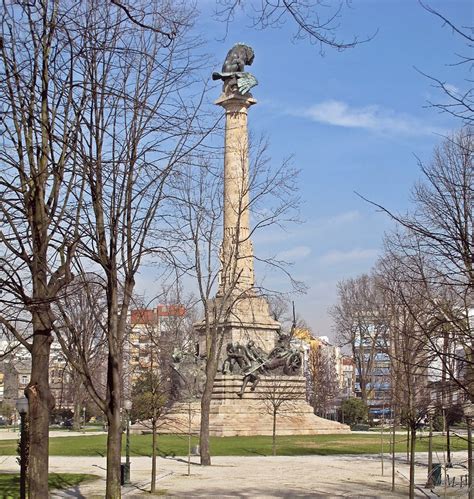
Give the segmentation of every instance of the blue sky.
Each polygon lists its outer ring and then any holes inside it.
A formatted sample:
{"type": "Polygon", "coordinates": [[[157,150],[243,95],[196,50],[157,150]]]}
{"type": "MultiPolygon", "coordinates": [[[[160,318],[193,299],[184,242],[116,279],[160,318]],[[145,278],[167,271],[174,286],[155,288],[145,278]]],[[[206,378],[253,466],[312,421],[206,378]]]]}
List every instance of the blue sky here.
{"type": "MultiPolygon", "coordinates": [[[[307,295],[295,297],[297,310],[316,334],[332,335],[328,307],[336,302],[336,281],[369,271],[381,250],[383,234],[392,227],[387,218],[355,195],[354,190],[392,209],[403,211],[409,208],[409,189],[419,176],[416,157],[429,161],[434,146],[442,140],[442,136],[460,125],[456,120],[427,106],[427,100],[443,101],[443,96],[415,68],[444,80],[460,89],[465,89],[466,68],[448,66],[457,61],[455,53],[466,53],[466,46],[437,18],[425,11],[416,0],[356,0],[341,18],[340,37],[349,40],[356,34],[361,39],[379,30],[373,40],[342,52],[327,49],[323,58],[316,47],[305,41],[292,42],[293,27],[288,24],[279,29],[257,30],[245,26],[250,24],[246,17],[240,16],[230,25],[224,41],[225,25],[209,18],[215,3],[208,1],[199,3],[201,14],[195,29],[204,34],[206,51],[214,55],[218,70],[230,46],[239,41],[252,45],[256,55],[252,70],[260,84],[251,91],[259,103],[250,110],[249,119],[253,132],[269,136],[272,159],[277,162],[292,154],[294,165],[301,170],[300,191],[303,201],[301,217],[307,222],[282,232],[264,233],[253,241],[257,253],[275,252],[294,261],[293,274],[310,286],[307,295]]],[[[473,25],[473,8],[470,2],[462,0],[431,1],[430,5],[459,25],[473,25]]],[[[264,274],[256,276],[267,279],[268,286],[286,288],[283,277],[264,274]]],[[[218,84],[214,90],[217,99],[220,88],[218,84]]]]}

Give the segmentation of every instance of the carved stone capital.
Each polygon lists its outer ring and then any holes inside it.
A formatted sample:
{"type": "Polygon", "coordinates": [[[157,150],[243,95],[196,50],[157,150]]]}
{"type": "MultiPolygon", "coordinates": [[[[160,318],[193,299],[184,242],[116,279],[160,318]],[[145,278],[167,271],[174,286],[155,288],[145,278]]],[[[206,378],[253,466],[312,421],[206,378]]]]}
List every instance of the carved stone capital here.
{"type": "Polygon", "coordinates": [[[256,99],[249,95],[243,96],[237,93],[233,93],[228,95],[222,94],[215,102],[216,105],[220,105],[225,109],[227,113],[243,113],[247,114],[248,108],[257,103],[256,99]]]}

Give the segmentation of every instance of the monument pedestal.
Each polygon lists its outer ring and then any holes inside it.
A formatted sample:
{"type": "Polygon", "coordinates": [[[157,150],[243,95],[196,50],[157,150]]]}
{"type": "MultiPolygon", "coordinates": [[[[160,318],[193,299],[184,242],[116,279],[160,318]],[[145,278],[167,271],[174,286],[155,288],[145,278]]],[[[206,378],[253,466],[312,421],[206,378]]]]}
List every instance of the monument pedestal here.
{"type": "Polygon", "coordinates": [[[210,413],[210,435],[215,436],[229,436],[272,435],[273,427],[273,408],[278,405],[276,424],[276,435],[306,435],[330,433],[350,433],[349,427],[340,423],[315,416],[312,408],[305,400],[306,388],[306,381],[304,376],[271,375],[262,377],[253,393],[248,386],[242,398],[238,396],[242,382],[242,376],[228,375],[217,375],[214,384],[213,396],[210,413]]]}
{"type": "MultiPolygon", "coordinates": [[[[210,436],[235,436],[272,435],[273,423],[272,408],[274,403],[281,402],[277,415],[276,434],[280,436],[289,435],[309,435],[343,433],[350,433],[350,428],[346,425],[319,417],[314,414],[313,409],[305,400],[306,382],[304,376],[263,376],[254,392],[247,388],[242,398],[238,397],[242,383],[242,376],[218,374],[214,382],[213,397],[210,408],[210,436]]],[[[190,404],[177,403],[158,429],[162,433],[187,433],[189,426],[189,418],[191,414],[191,432],[199,435],[200,423],[200,403],[197,401],[190,404]]],[[[131,430],[138,432],[144,429],[136,424],[131,430]]]]}
{"type": "MultiPolygon", "coordinates": [[[[218,322],[220,333],[223,337],[219,369],[225,357],[225,347],[227,343],[239,343],[245,346],[251,339],[258,346],[266,352],[270,351],[274,348],[277,337],[277,332],[280,328],[280,323],[270,316],[268,304],[265,298],[253,295],[249,293],[246,296],[240,297],[235,301],[232,307],[232,312],[223,320],[218,322]]],[[[199,334],[199,352],[202,353],[206,352],[206,346],[205,323],[201,322],[194,325],[199,334]]],[[[220,311],[224,310],[221,297],[218,296],[212,300],[209,316],[214,317],[220,311]]]]}

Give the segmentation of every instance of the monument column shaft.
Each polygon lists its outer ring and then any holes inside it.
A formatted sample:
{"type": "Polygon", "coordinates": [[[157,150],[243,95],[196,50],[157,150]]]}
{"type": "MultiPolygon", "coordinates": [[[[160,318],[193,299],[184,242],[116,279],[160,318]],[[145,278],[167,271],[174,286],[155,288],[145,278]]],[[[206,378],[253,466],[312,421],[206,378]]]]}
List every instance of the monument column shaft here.
{"type": "MultiPolygon", "coordinates": [[[[223,108],[225,113],[224,187],[223,200],[223,233],[220,251],[220,261],[219,286],[215,298],[209,301],[206,320],[200,322],[195,326],[199,333],[199,352],[210,352],[210,341],[217,337],[227,347],[238,342],[243,345],[251,341],[265,352],[273,350],[280,325],[270,314],[268,304],[263,296],[259,296],[254,286],[253,249],[250,236],[250,213],[252,173],[249,167],[248,110],[256,101],[249,92],[257,83],[256,78],[250,73],[244,71],[244,66],[252,64],[255,55],[251,47],[237,43],[228,53],[221,73],[213,73],[213,79],[223,80],[222,94],[215,103],[223,108]],[[218,336],[210,332],[211,323],[218,336]]],[[[218,355],[220,366],[224,361],[226,352],[223,347],[218,355]]]]}
{"type": "Polygon", "coordinates": [[[256,102],[253,98],[231,95],[218,100],[216,104],[225,108],[226,116],[224,166],[224,217],[223,240],[221,250],[221,260],[222,268],[221,272],[220,289],[221,293],[235,290],[240,293],[254,287],[253,250],[250,238],[249,183],[249,165],[247,111],[250,106],[256,102]]]}
{"type": "Polygon", "coordinates": [[[248,185],[248,146],[247,123],[247,108],[235,111],[231,108],[226,110],[225,150],[224,165],[224,237],[229,236],[235,229],[239,229],[242,237],[246,231],[248,236],[249,220],[249,215],[248,204],[249,200],[248,185]]]}

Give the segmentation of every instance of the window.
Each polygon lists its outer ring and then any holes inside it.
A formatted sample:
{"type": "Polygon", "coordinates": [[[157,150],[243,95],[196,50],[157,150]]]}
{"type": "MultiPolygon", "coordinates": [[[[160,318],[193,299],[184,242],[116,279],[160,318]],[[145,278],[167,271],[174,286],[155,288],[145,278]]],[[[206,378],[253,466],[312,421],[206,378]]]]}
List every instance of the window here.
{"type": "Polygon", "coordinates": [[[21,375],[21,384],[25,384],[24,385],[28,384],[29,378],[27,375],[21,375]]]}

